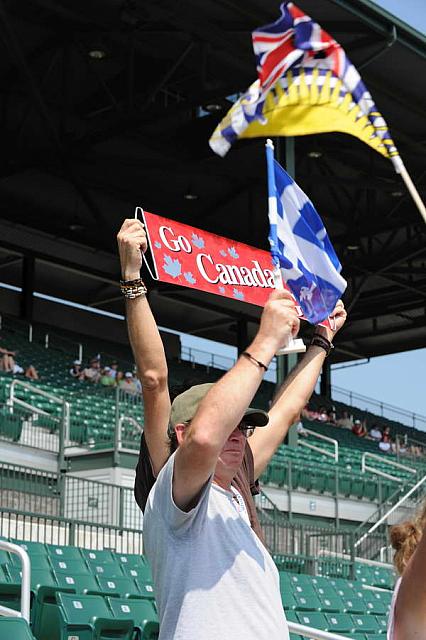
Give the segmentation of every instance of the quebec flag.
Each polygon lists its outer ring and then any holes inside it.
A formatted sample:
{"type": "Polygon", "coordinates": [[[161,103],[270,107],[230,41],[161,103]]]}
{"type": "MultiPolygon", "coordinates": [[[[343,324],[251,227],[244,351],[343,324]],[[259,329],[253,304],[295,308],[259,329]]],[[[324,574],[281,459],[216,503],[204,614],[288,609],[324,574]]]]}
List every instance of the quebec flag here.
{"type": "Polygon", "coordinates": [[[272,143],[268,142],[266,146],[268,174],[269,210],[270,231],[269,238],[274,265],[279,266],[283,278],[301,307],[305,318],[312,324],[318,324],[328,317],[345,290],[347,283],[340,274],[341,266],[321,219],[310,200],[274,158],[272,143]]]}

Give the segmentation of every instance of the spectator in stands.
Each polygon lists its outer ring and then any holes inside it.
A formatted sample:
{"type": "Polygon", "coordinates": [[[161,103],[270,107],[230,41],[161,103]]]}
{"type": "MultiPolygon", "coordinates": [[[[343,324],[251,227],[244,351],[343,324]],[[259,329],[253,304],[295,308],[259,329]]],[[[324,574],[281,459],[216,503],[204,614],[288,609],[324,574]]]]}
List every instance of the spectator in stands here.
{"type": "Polygon", "coordinates": [[[354,422],[352,429],[352,433],[358,437],[366,437],[367,433],[367,430],[365,424],[358,419],[357,418],[354,422]]]}
{"type": "Polygon", "coordinates": [[[311,421],[316,420],[317,420],[318,416],[318,412],[309,408],[308,403],[303,409],[301,415],[305,418],[311,421]]]}
{"type": "Polygon", "coordinates": [[[80,380],[84,378],[82,369],[81,368],[81,360],[77,359],[75,360],[74,360],[73,364],[69,371],[69,375],[74,378],[80,380]]]}
{"type": "Polygon", "coordinates": [[[413,519],[393,526],[390,531],[391,544],[395,551],[394,563],[399,575],[395,588],[388,620],[388,640],[423,640],[426,636],[426,591],[425,587],[426,565],[426,501],[420,511],[413,519]]]}
{"type": "MultiPolygon", "coordinates": [[[[264,370],[284,338],[297,330],[298,320],[290,299],[285,292],[274,292],[264,309],[258,335],[247,352],[220,381],[205,391],[196,386],[176,398],[170,415],[170,400],[167,385],[167,367],[163,345],[140,280],[142,254],[148,247],[143,226],[138,220],[126,220],[118,235],[129,334],[142,385],[144,404],[144,431],[135,484],[135,497],[143,510],[149,495],[144,518],[144,536],[145,548],[152,565],[160,619],[160,638],[172,638],[179,623],[179,636],[188,640],[224,637],[267,638],[289,638],[280,599],[276,570],[264,546],[247,525],[255,526],[255,511],[249,488],[250,465],[255,479],[259,477],[312,393],[335,332],[325,327],[316,327],[317,338],[283,384],[269,412],[268,429],[256,429],[249,445],[244,436],[252,424],[243,421],[245,411],[261,381],[264,370]],[[237,488],[237,478],[246,489],[244,499],[237,488]],[[171,437],[168,447],[165,438],[167,431],[171,437]],[[171,422],[175,429],[167,430],[171,422]]],[[[340,301],[333,313],[336,332],[343,326],[346,314],[340,301]]]]}
{"type": "Polygon", "coordinates": [[[329,417],[328,412],[325,406],[320,406],[318,412],[317,418],[316,419],[321,422],[327,422],[329,421],[329,417]]]}
{"type": "Polygon", "coordinates": [[[390,429],[387,425],[383,431],[381,440],[378,445],[380,450],[383,452],[387,453],[391,452],[392,448],[392,439],[390,433],[390,429]]]}
{"type": "Polygon", "coordinates": [[[369,433],[369,437],[373,440],[377,441],[378,442],[382,440],[382,432],[379,428],[377,424],[373,424],[372,428],[369,433]]]}
{"type": "Polygon", "coordinates": [[[116,361],[112,361],[110,367],[110,373],[111,377],[115,380],[118,372],[118,362],[116,361]]]}
{"type": "Polygon", "coordinates": [[[331,424],[336,425],[336,410],[334,405],[332,405],[330,409],[328,411],[328,417],[327,422],[331,424]]]}
{"type": "Polygon", "coordinates": [[[82,373],[83,380],[93,383],[98,383],[101,375],[100,361],[97,357],[90,359],[89,366],[84,369],[82,373]]]}
{"type": "Polygon", "coordinates": [[[38,380],[40,379],[39,374],[37,370],[33,365],[29,365],[25,370],[24,372],[24,376],[29,379],[34,380],[38,380]]]}
{"type": "Polygon", "coordinates": [[[336,426],[350,430],[352,430],[354,424],[353,417],[346,409],[342,413],[342,417],[336,420],[336,426]]]}
{"type": "Polygon", "coordinates": [[[124,375],[124,377],[120,380],[119,384],[119,388],[135,396],[138,392],[138,388],[135,380],[132,373],[128,370],[124,375]]]}
{"type": "Polygon", "coordinates": [[[7,348],[0,347],[0,370],[9,373],[15,374],[19,374],[24,373],[24,369],[15,361],[16,352],[11,350],[7,348]]]}
{"type": "Polygon", "coordinates": [[[102,386],[107,387],[115,386],[115,381],[114,377],[112,377],[111,373],[111,369],[108,365],[101,370],[101,374],[100,379],[99,381],[102,386]]]}

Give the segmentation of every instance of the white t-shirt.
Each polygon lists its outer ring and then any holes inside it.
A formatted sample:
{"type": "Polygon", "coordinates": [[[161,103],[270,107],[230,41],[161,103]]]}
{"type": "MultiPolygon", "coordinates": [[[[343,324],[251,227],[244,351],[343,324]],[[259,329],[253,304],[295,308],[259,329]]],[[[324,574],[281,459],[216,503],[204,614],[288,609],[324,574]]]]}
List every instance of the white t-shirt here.
{"type": "Polygon", "coordinates": [[[172,496],[172,482],[175,454],[173,454],[161,471],[149,495],[144,516],[144,550],[151,564],[160,622],[159,640],[219,640],[289,640],[288,629],[281,601],[278,571],[268,551],[251,528],[243,499],[236,491],[226,491],[209,480],[202,491],[197,506],[187,513],[175,506],[172,496]]]}
{"type": "Polygon", "coordinates": [[[398,579],[395,585],[389,613],[388,622],[387,636],[387,640],[394,640],[394,620],[396,600],[401,582],[401,578],[398,579]]]}

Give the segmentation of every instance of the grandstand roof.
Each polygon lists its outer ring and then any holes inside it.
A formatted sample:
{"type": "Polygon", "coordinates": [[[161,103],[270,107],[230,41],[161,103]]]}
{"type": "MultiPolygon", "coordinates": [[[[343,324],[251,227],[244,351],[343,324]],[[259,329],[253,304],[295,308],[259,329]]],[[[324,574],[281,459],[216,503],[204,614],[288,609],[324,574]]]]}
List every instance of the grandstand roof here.
{"type": "MultiPolygon", "coordinates": [[[[267,249],[266,191],[263,139],[239,142],[224,160],[213,155],[207,144],[210,133],[229,107],[228,96],[246,89],[256,75],[249,32],[277,17],[279,0],[205,0],[201,3],[194,0],[87,0],[83,4],[62,0],[30,0],[24,4],[9,2],[0,11],[3,143],[1,148],[0,281],[20,285],[22,254],[37,256],[36,290],[117,312],[123,312],[116,290],[115,234],[123,216],[131,216],[136,203],[155,213],[267,249]],[[197,199],[184,198],[191,192],[197,199]]],[[[296,139],[296,174],[299,184],[309,193],[323,217],[342,262],[349,285],[345,300],[351,308],[350,320],[340,339],[337,360],[376,355],[425,346],[426,249],[424,224],[390,162],[354,138],[338,133],[296,139]]],[[[299,0],[298,5],[340,41],[364,78],[393,133],[394,139],[424,199],[426,194],[425,148],[426,138],[426,37],[367,0],[299,0]]],[[[160,324],[233,344],[239,317],[250,317],[249,335],[253,333],[260,310],[234,301],[160,284],[151,299],[160,324]]]]}

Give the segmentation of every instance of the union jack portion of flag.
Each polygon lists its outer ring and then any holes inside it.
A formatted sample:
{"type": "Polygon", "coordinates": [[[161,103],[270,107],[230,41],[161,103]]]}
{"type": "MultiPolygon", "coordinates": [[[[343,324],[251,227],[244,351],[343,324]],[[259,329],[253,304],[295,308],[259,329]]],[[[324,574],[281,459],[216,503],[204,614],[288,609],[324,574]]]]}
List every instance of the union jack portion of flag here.
{"type": "Polygon", "coordinates": [[[392,140],[386,124],[354,65],[349,60],[344,50],[329,34],[291,2],[286,1],[281,4],[281,15],[278,21],[255,30],[252,35],[253,46],[257,64],[258,78],[238,100],[215,130],[209,142],[212,149],[221,156],[225,155],[235,140],[242,138],[276,135],[302,135],[335,131],[345,132],[357,137],[386,157],[393,159],[396,168],[400,161],[398,152],[392,140]]]}

